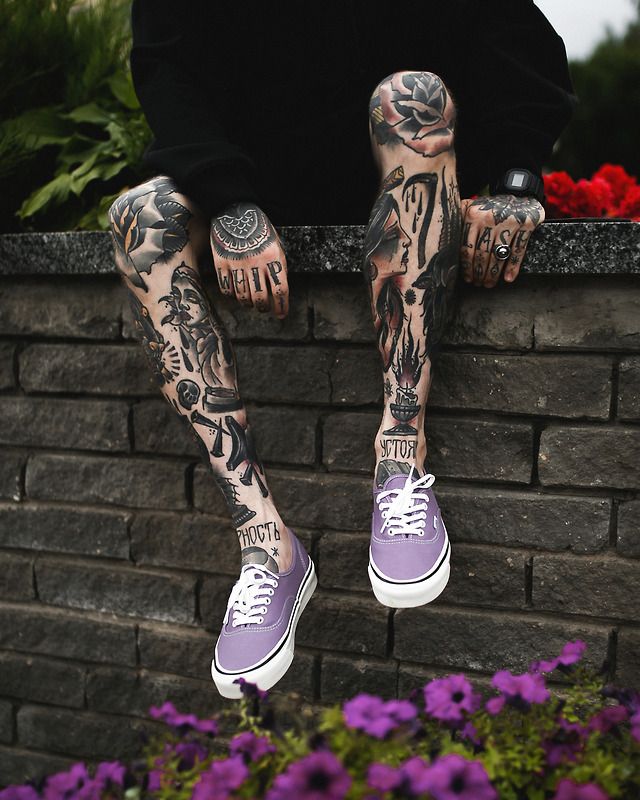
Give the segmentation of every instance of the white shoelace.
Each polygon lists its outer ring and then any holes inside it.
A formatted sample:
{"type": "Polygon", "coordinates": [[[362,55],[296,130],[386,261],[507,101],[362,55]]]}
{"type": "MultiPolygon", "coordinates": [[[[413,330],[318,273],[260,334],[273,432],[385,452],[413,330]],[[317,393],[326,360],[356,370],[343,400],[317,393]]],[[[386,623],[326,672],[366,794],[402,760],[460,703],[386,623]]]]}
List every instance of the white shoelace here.
{"type": "Polygon", "coordinates": [[[265,615],[275,589],[278,585],[278,579],[274,574],[262,566],[252,564],[243,566],[238,580],[232,590],[228,602],[224,620],[224,624],[228,622],[230,610],[233,612],[232,621],[232,627],[248,624],[262,624],[265,615]]]}
{"type": "Polygon", "coordinates": [[[413,466],[404,486],[400,489],[391,489],[384,491],[377,495],[377,500],[384,521],[381,532],[387,529],[388,535],[392,536],[406,534],[414,534],[420,536],[424,536],[425,521],[427,517],[428,495],[415,490],[421,488],[428,488],[435,482],[435,475],[428,473],[414,481],[412,479],[414,469],[413,466]]]}

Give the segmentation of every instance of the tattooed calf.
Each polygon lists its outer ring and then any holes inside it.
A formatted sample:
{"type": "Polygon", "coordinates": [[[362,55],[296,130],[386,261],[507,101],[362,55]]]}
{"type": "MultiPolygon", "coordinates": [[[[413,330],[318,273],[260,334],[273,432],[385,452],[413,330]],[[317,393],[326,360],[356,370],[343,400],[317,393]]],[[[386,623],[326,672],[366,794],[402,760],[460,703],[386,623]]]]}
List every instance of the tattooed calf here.
{"type": "Polygon", "coordinates": [[[416,459],[416,441],[408,439],[391,439],[382,437],[379,441],[382,457],[386,459],[401,460],[407,461],[416,459]]]}
{"type": "Polygon", "coordinates": [[[267,522],[259,524],[252,525],[239,529],[237,534],[242,547],[254,546],[266,542],[279,541],[281,537],[280,532],[275,522],[267,522]]]}

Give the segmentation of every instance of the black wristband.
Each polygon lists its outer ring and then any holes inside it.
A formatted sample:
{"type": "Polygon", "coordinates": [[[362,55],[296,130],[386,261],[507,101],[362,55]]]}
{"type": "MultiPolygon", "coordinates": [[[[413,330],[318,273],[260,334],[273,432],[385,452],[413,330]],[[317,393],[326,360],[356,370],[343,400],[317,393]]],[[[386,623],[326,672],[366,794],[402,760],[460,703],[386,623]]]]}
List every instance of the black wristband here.
{"type": "Polygon", "coordinates": [[[512,168],[505,173],[501,178],[490,185],[490,190],[491,194],[510,194],[521,197],[535,197],[542,203],[545,197],[543,180],[537,175],[524,168],[512,168]]]}

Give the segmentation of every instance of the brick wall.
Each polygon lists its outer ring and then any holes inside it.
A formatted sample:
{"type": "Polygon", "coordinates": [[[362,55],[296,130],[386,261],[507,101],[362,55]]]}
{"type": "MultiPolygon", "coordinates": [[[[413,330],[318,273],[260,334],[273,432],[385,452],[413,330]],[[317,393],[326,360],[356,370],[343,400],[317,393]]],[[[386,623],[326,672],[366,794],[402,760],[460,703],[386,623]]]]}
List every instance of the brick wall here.
{"type": "MultiPolygon", "coordinates": [[[[296,661],[282,684],[316,703],[336,702],[359,690],[402,695],[433,674],[462,669],[482,677],[501,666],[521,671],[532,658],[555,654],[567,638],[584,638],[592,664],[608,659],[609,674],[622,684],[640,684],[640,625],[637,602],[640,565],[640,277],[521,277],[516,284],[488,291],[466,287],[433,387],[428,422],[431,465],[453,545],[451,582],[432,606],[393,612],[375,603],[366,574],[374,434],[379,421],[382,384],[362,279],[357,275],[292,275],[292,315],[283,323],[216,300],[236,344],[241,386],[272,489],[285,520],[300,533],[319,566],[320,588],[300,622],[296,661]]],[[[116,276],[1,278],[0,284],[0,785],[60,768],[80,757],[90,762],[135,753],[140,731],[154,729],[146,709],[166,699],[203,715],[221,706],[208,672],[211,652],[240,559],[221,496],[198,459],[194,444],[150,381],[116,276]]]]}

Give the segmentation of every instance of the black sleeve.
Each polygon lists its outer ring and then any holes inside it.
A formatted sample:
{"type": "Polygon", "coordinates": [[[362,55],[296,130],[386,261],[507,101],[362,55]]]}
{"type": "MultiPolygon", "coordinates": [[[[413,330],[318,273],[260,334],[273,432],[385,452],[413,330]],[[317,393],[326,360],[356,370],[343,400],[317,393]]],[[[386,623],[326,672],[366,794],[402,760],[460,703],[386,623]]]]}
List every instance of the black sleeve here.
{"type": "Polygon", "coordinates": [[[532,0],[509,2],[502,0],[484,0],[473,3],[475,22],[471,29],[472,50],[466,63],[473,71],[473,115],[487,154],[486,177],[489,185],[500,180],[507,170],[514,167],[524,167],[541,177],[543,166],[551,155],[554,143],[570,119],[576,99],[570,77],[564,42],[532,0]]]}
{"type": "Polygon", "coordinates": [[[133,0],[131,68],[135,89],[154,138],[144,157],[146,165],[173,178],[181,189],[198,203],[207,215],[212,216],[233,202],[242,201],[259,202],[254,186],[254,167],[249,157],[228,138],[220,119],[220,113],[224,106],[224,80],[220,80],[220,91],[213,102],[203,87],[204,81],[196,74],[202,24],[198,14],[199,3],[181,4],[164,0],[133,0]]]}

